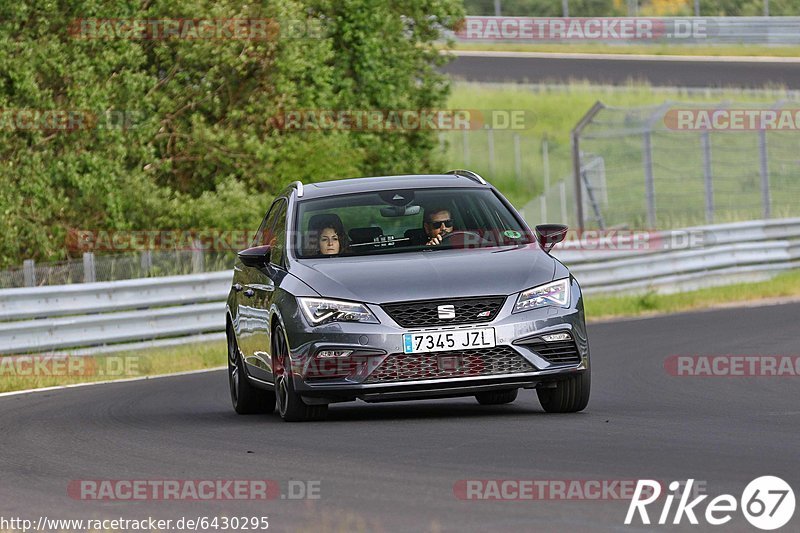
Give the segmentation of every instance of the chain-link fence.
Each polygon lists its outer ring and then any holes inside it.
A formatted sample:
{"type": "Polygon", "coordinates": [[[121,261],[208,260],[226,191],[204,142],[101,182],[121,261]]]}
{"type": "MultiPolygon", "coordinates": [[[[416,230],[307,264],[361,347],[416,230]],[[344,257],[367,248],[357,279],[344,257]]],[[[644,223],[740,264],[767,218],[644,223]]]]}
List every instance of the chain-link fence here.
{"type": "Polygon", "coordinates": [[[235,252],[213,252],[198,250],[146,251],[106,255],[84,254],[83,258],[55,263],[37,264],[32,261],[25,261],[22,268],[0,271],[0,288],[26,287],[121,280],[219,271],[232,269],[235,258],[235,252]]]}
{"type": "Polygon", "coordinates": [[[800,206],[800,103],[784,101],[769,105],[727,103],[702,105],[669,102],[656,106],[640,108],[614,108],[597,105],[575,138],[582,187],[579,195],[575,194],[575,176],[564,177],[523,208],[526,218],[533,224],[546,220],[587,227],[673,228],[704,224],[799,216],[800,206]]]}

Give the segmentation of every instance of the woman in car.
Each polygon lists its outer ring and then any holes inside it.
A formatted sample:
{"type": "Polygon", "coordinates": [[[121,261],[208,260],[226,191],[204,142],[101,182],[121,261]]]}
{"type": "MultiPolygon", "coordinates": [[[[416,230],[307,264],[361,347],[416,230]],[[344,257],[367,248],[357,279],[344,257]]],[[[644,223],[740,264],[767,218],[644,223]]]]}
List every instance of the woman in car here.
{"type": "Polygon", "coordinates": [[[340,218],[336,215],[331,214],[312,218],[309,224],[309,232],[311,238],[317,240],[318,244],[317,249],[313,252],[323,255],[337,255],[346,251],[348,245],[347,236],[340,218]]]}

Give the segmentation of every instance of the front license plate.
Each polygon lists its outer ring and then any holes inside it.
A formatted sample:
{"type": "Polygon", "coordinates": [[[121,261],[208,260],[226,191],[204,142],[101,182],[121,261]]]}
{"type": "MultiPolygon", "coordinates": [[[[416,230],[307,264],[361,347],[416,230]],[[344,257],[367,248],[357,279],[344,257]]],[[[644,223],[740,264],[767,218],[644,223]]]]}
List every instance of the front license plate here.
{"type": "Polygon", "coordinates": [[[404,353],[406,354],[464,350],[494,347],[496,343],[494,328],[482,328],[478,329],[458,330],[448,330],[418,333],[410,333],[404,334],[404,353]]]}

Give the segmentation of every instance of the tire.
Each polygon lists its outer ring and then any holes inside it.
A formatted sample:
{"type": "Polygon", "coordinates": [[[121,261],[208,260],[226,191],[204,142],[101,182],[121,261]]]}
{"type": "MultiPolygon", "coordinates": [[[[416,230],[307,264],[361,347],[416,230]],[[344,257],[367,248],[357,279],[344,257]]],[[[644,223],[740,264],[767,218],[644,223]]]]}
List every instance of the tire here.
{"type": "Polygon", "coordinates": [[[285,334],[281,326],[277,326],[273,334],[273,371],[275,375],[275,386],[278,411],[282,419],[287,422],[318,421],[324,420],[327,414],[328,405],[307,405],[295,390],[290,361],[285,334]]]}
{"type": "Polygon", "coordinates": [[[565,380],[558,382],[555,388],[537,388],[537,394],[540,402],[545,411],[549,413],[569,413],[582,411],[588,404],[590,394],[591,382],[590,370],[586,370],[580,374],[571,377],[565,380]]]}
{"type": "Polygon", "coordinates": [[[228,369],[229,385],[232,404],[235,412],[241,415],[263,413],[272,413],[275,409],[276,397],[274,392],[261,390],[253,386],[247,378],[244,367],[233,332],[229,328],[227,332],[228,358],[228,369]]]}
{"type": "Polygon", "coordinates": [[[518,393],[518,389],[510,389],[506,390],[499,390],[483,392],[476,394],[475,397],[479,404],[484,405],[498,405],[512,403],[517,397],[518,393]]]}

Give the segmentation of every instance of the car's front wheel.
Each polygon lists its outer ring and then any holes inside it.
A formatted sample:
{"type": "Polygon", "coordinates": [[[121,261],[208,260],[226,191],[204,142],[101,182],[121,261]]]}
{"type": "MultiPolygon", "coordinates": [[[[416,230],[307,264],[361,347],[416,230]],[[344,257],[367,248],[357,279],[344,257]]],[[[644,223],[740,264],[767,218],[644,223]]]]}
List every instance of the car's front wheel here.
{"type": "Polygon", "coordinates": [[[235,411],[239,414],[270,413],[274,411],[276,403],[276,397],[274,392],[257,389],[248,380],[246,376],[243,362],[233,332],[229,329],[227,333],[228,361],[228,374],[231,399],[235,411]]]}
{"type": "Polygon", "coordinates": [[[295,390],[292,375],[290,357],[285,335],[281,326],[277,326],[273,335],[273,371],[275,378],[275,385],[278,410],[282,419],[287,422],[294,422],[314,420],[324,420],[327,414],[328,405],[307,405],[295,390]]]}
{"type": "Polygon", "coordinates": [[[514,402],[518,394],[518,389],[510,389],[508,390],[502,390],[482,392],[475,395],[476,398],[479,404],[484,405],[499,405],[514,402]]]}
{"type": "Polygon", "coordinates": [[[540,402],[545,411],[551,413],[556,413],[579,412],[586,408],[588,404],[590,394],[591,380],[590,370],[587,370],[562,381],[557,382],[555,387],[547,388],[537,388],[537,394],[540,402]]]}

